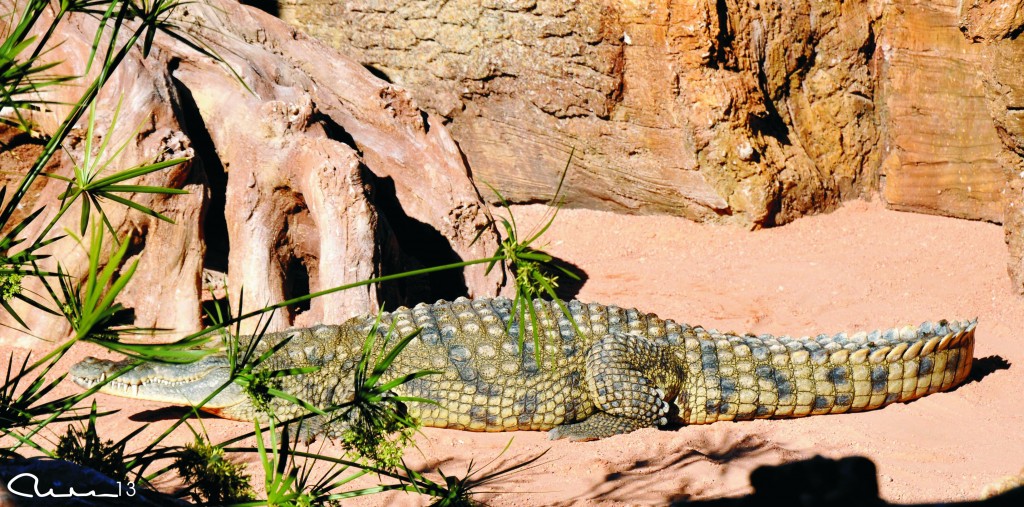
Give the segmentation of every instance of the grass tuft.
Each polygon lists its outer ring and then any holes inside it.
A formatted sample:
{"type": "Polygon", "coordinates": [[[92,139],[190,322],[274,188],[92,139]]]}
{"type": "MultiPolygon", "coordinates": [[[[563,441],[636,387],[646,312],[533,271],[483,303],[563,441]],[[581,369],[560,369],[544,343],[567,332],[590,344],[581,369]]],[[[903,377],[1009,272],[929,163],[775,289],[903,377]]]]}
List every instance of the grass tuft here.
{"type": "Polygon", "coordinates": [[[223,448],[209,443],[198,434],[194,442],[186,445],[175,460],[173,467],[184,481],[190,496],[194,502],[202,504],[221,504],[251,501],[256,499],[247,473],[243,464],[232,461],[226,457],[223,448]]]}

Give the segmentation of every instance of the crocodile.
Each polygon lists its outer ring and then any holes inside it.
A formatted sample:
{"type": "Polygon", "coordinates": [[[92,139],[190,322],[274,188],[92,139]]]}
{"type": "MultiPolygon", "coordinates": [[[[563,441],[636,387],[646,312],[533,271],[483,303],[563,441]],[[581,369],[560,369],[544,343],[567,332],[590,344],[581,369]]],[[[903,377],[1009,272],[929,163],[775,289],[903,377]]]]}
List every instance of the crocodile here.
{"type": "MultiPolygon", "coordinates": [[[[509,298],[458,299],[350,319],[341,325],[325,325],[266,334],[256,347],[262,351],[289,336],[291,341],[259,367],[273,369],[314,366],[317,371],[279,379],[283,390],[318,407],[333,406],[351,400],[354,374],[364,341],[379,319],[377,347],[397,335],[407,336],[419,331],[384,375],[385,382],[423,369],[440,372],[411,380],[393,389],[396,394],[427,399],[435,403],[410,402],[408,412],[425,426],[477,431],[549,430],[551,439],[593,440],[655,426],[795,417],[865,411],[947,390],[963,382],[970,372],[977,320],[931,322],[881,331],[802,337],[738,334],[679,323],[631,309],[572,301],[564,303],[572,322],[557,302],[535,300],[536,321],[518,322],[509,298]],[[539,332],[539,352],[528,337],[539,332]],[[520,325],[528,338],[520,347],[520,325]]],[[[216,353],[189,365],[145,363],[102,387],[104,393],[182,405],[195,405],[230,378],[228,360],[216,353]]],[[[266,418],[241,387],[232,383],[201,409],[221,417],[242,420],[266,418]]],[[[69,371],[74,381],[87,389],[127,364],[88,357],[69,371]]],[[[305,411],[298,405],[274,398],[270,407],[280,419],[298,417],[305,411]]],[[[329,424],[317,431],[332,438],[340,434],[339,424],[329,424]]]]}

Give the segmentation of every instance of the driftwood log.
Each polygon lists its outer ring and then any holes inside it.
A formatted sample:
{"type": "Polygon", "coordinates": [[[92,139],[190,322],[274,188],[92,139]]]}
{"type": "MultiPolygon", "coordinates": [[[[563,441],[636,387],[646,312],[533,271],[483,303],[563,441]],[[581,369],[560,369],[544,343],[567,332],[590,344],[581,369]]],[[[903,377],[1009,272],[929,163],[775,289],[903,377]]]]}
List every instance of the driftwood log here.
{"type": "MultiPolygon", "coordinates": [[[[185,188],[188,195],[132,197],[178,222],[170,225],[113,203],[104,207],[120,235],[131,233],[133,259],[138,255],[140,266],[121,299],[136,312],[136,325],[170,328],[180,335],[200,328],[203,267],[226,272],[233,303],[244,289],[244,310],[259,308],[288,298],[400,270],[492,255],[499,240],[457,147],[439,117],[422,111],[406,90],[379,79],[344,54],[307,37],[272,16],[229,0],[186,4],[175,12],[176,24],[217,52],[240,77],[241,82],[224,66],[169,37],[158,35],[149,59],[134,51],[115,73],[99,99],[96,132],[119,142],[141,127],[114,168],[125,168],[156,159],[192,155],[191,162],[145,177],[141,184],[185,188]],[[108,133],[118,102],[123,105],[114,129],[108,133]]],[[[337,322],[381,304],[400,305],[408,294],[417,298],[496,295],[505,284],[498,269],[486,276],[480,266],[415,282],[378,285],[333,294],[273,315],[272,330],[317,322],[337,322]]],[[[95,70],[84,67],[97,22],[90,17],[72,16],[55,38],[65,42],[46,57],[63,63],[55,71],[71,75],[95,76],[95,70]]],[[[24,311],[33,335],[58,338],[68,331],[66,323],[34,311],[24,311]]],[[[86,252],[67,241],[57,243],[65,269],[75,277],[85,274],[86,252]]],[[[65,190],[60,182],[39,180],[25,207],[29,212],[65,190]]],[[[59,105],[32,118],[43,132],[53,132],[69,109],[59,105]]],[[[66,175],[83,148],[84,124],[68,139],[69,153],[59,165],[66,175]]],[[[73,102],[88,81],[84,78],[52,91],[51,100],[73,102]]],[[[61,226],[75,230],[79,213],[76,206],[61,226]]],[[[40,226],[56,211],[49,208],[36,222],[40,226]]]]}

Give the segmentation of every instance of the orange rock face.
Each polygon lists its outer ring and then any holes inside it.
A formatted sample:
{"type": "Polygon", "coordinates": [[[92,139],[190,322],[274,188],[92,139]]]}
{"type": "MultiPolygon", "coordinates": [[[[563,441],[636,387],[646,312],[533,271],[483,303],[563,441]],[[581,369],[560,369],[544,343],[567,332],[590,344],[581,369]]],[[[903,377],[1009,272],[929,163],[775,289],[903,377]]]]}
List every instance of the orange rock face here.
{"type": "Polygon", "coordinates": [[[1003,213],[1001,200],[1007,177],[998,158],[1005,148],[1000,141],[989,106],[994,94],[985,86],[993,67],[1003,67],[998,54],[988,45],[974,42],[958,31],[959,15],[956,2],[906,3],[887,10],[880,24],[885,43],[880,60],[881,101],[888,134],[882,173],[885,178],[881,186],[882,195],[892,208],[1001,222],[1003,213]]]}
{"type": "MultiPolygon", "coordinates": [[[[535,2],[448,2],[442,7],[423,7],[418,2],[327,2],[300,0],[282,6],[282,17],[337,45],[354,48],[357,59],[415,90],[422,103],[446,117],[477,178],[493,183],[511,199],[527,201],[548,197],[572,147],[578,149],[569,178],[569,204],[622,211],[673,213],[700,220],[728,216],[754,224],[772,224],[833,207],[837,201],[879,188],[892,207],[999,222],[1005,172],[996,158],[1003,148],[989,111],[985,69],[999,59],[989,47],[961,34],[958,3],[734,2],[535,2]]],[[[997,25],[1011,30],[1019,24],[1009,9],[963,7],[964,15],[986,26],[1001,12],[1011,13],[997,25]]]]}
{"type": "Polygon", "coordinates": [[[397,83],[409,86],[424,107],[444,117],[477,179],[490,182],[513,201],[529,202],[548,199],[573,148],[566,204],[632,213],[668,213],[703,221],[729,221],[756,227],[787,222],[801,215],[832,209],[842,200],[877,191],[895,209],[1001,222],[1009,199],[1007,177],[1019,175],[1022,126],[1019,65],[1024,49],[1016,40],[1024,24],[1020,0],[985,1],[745,2],[730,0],[576,2],[571,0],[492,2],[454,0],[444,3],[311,0],[290,0],[279,7],[282,18],[339,47],[348,48],[357,60],[397,83]]]}

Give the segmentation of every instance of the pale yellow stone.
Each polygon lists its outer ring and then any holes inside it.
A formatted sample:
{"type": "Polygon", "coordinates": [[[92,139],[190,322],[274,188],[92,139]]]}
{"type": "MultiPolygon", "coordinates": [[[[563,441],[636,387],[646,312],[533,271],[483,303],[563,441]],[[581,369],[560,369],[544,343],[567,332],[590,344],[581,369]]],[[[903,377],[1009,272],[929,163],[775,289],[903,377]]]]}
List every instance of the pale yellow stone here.
{"type": "Polygon", "coordinates": [[[751,389],[742,389],[739,393],[739,402],[742,404],[753,404],[758,398],[757,392],[751,389]]]}
{"type": "Polygon", "coordinates": [[[871,353],[869,357],[869,361],[873,364],[880,364],[885,360],[886,356],[891,349],[891,347],[886,346],[878,349],[871,353]]]}
{"type": "Polygon", "coordinates": [[[865,348],[861,348],[851,353],[849,358],[851,364],[860,364],[866,362],[868,357],[869,349],[865,348]]]}
{"type": "Polygon", "coordinates": [[[813,392],[797,392],[797,406],[808,406],[812,405],[814,400],[815,396],[813,392]]]}
{"type": "Polygon", "coordinates": [[[854,409],[861,409],[865,408],[870,400],[870,396],[863,395],[853,397],[853,402],[851,408],[854,409]]]}
{"type": "Polygon", "coordinates": [[[916,359],[920,355],[924,342],[923,340],[912,343],[907,350],[903,355],[903,359],[906,360],[916,359]]]}
{"type": "Polygon", "coordinates": [[[886,355],[886,362],[891,363],[903,358],[902,357],[905,352],[909,347],[909,343],[901,343],[893,347],[894,348],[886,355]]]}
{"type": "Polygon", "coordinates": [[[809,352],[805,350],[799,350],[793,352],[790,357],[793,364],[804,364],[808,362],[809,356],[809,352]]]}
{"type": "Polygon", "coordinates": [[[871,369],[864,365],[857,365],[850,369],[853,370],[853,380],[868,380],[871,376],[871,369]]]}
{"type": "Polygon", "coordinates": [[[812,374],[812,368],[809,366],[798,366],[793,368],[793,373],[794,377],[798,379],[810,379],[812,374]]]}
{"type": "Polygon", "coordinates": [[[758,395],[757,402],[761,405],[769,406],[773,406],[777,404],[779,400],[778,394],[774,391],[761,391],[758,395]]]}
{"type": "Polygon", "coordinates": [[[756,382],[754,376],[749,374],[740,374],[738,377],[737,385],[742,388],[751,388],[755,386],[756,382]]]}
{"type": "Polygon", "coordinates": [[[854,392],[858,395],[868,395],[871,391],[871,383],[866,380],[858,380],[854,382],[854,392]]]}
{"type": "Polygon", "coordinates": [[[843,349],[833,353],[829,359],[831,363],[836,364],[844,364],[848,361],[850,353],[847,349],[843,349]]]}
{"type": "Polygon", "coordinates": [[[890,363],[889,368],[889,373],[888,378],[891,380],[895,380],[902,379],[904,374],[903,362],[897,362],[890,363]]]}

